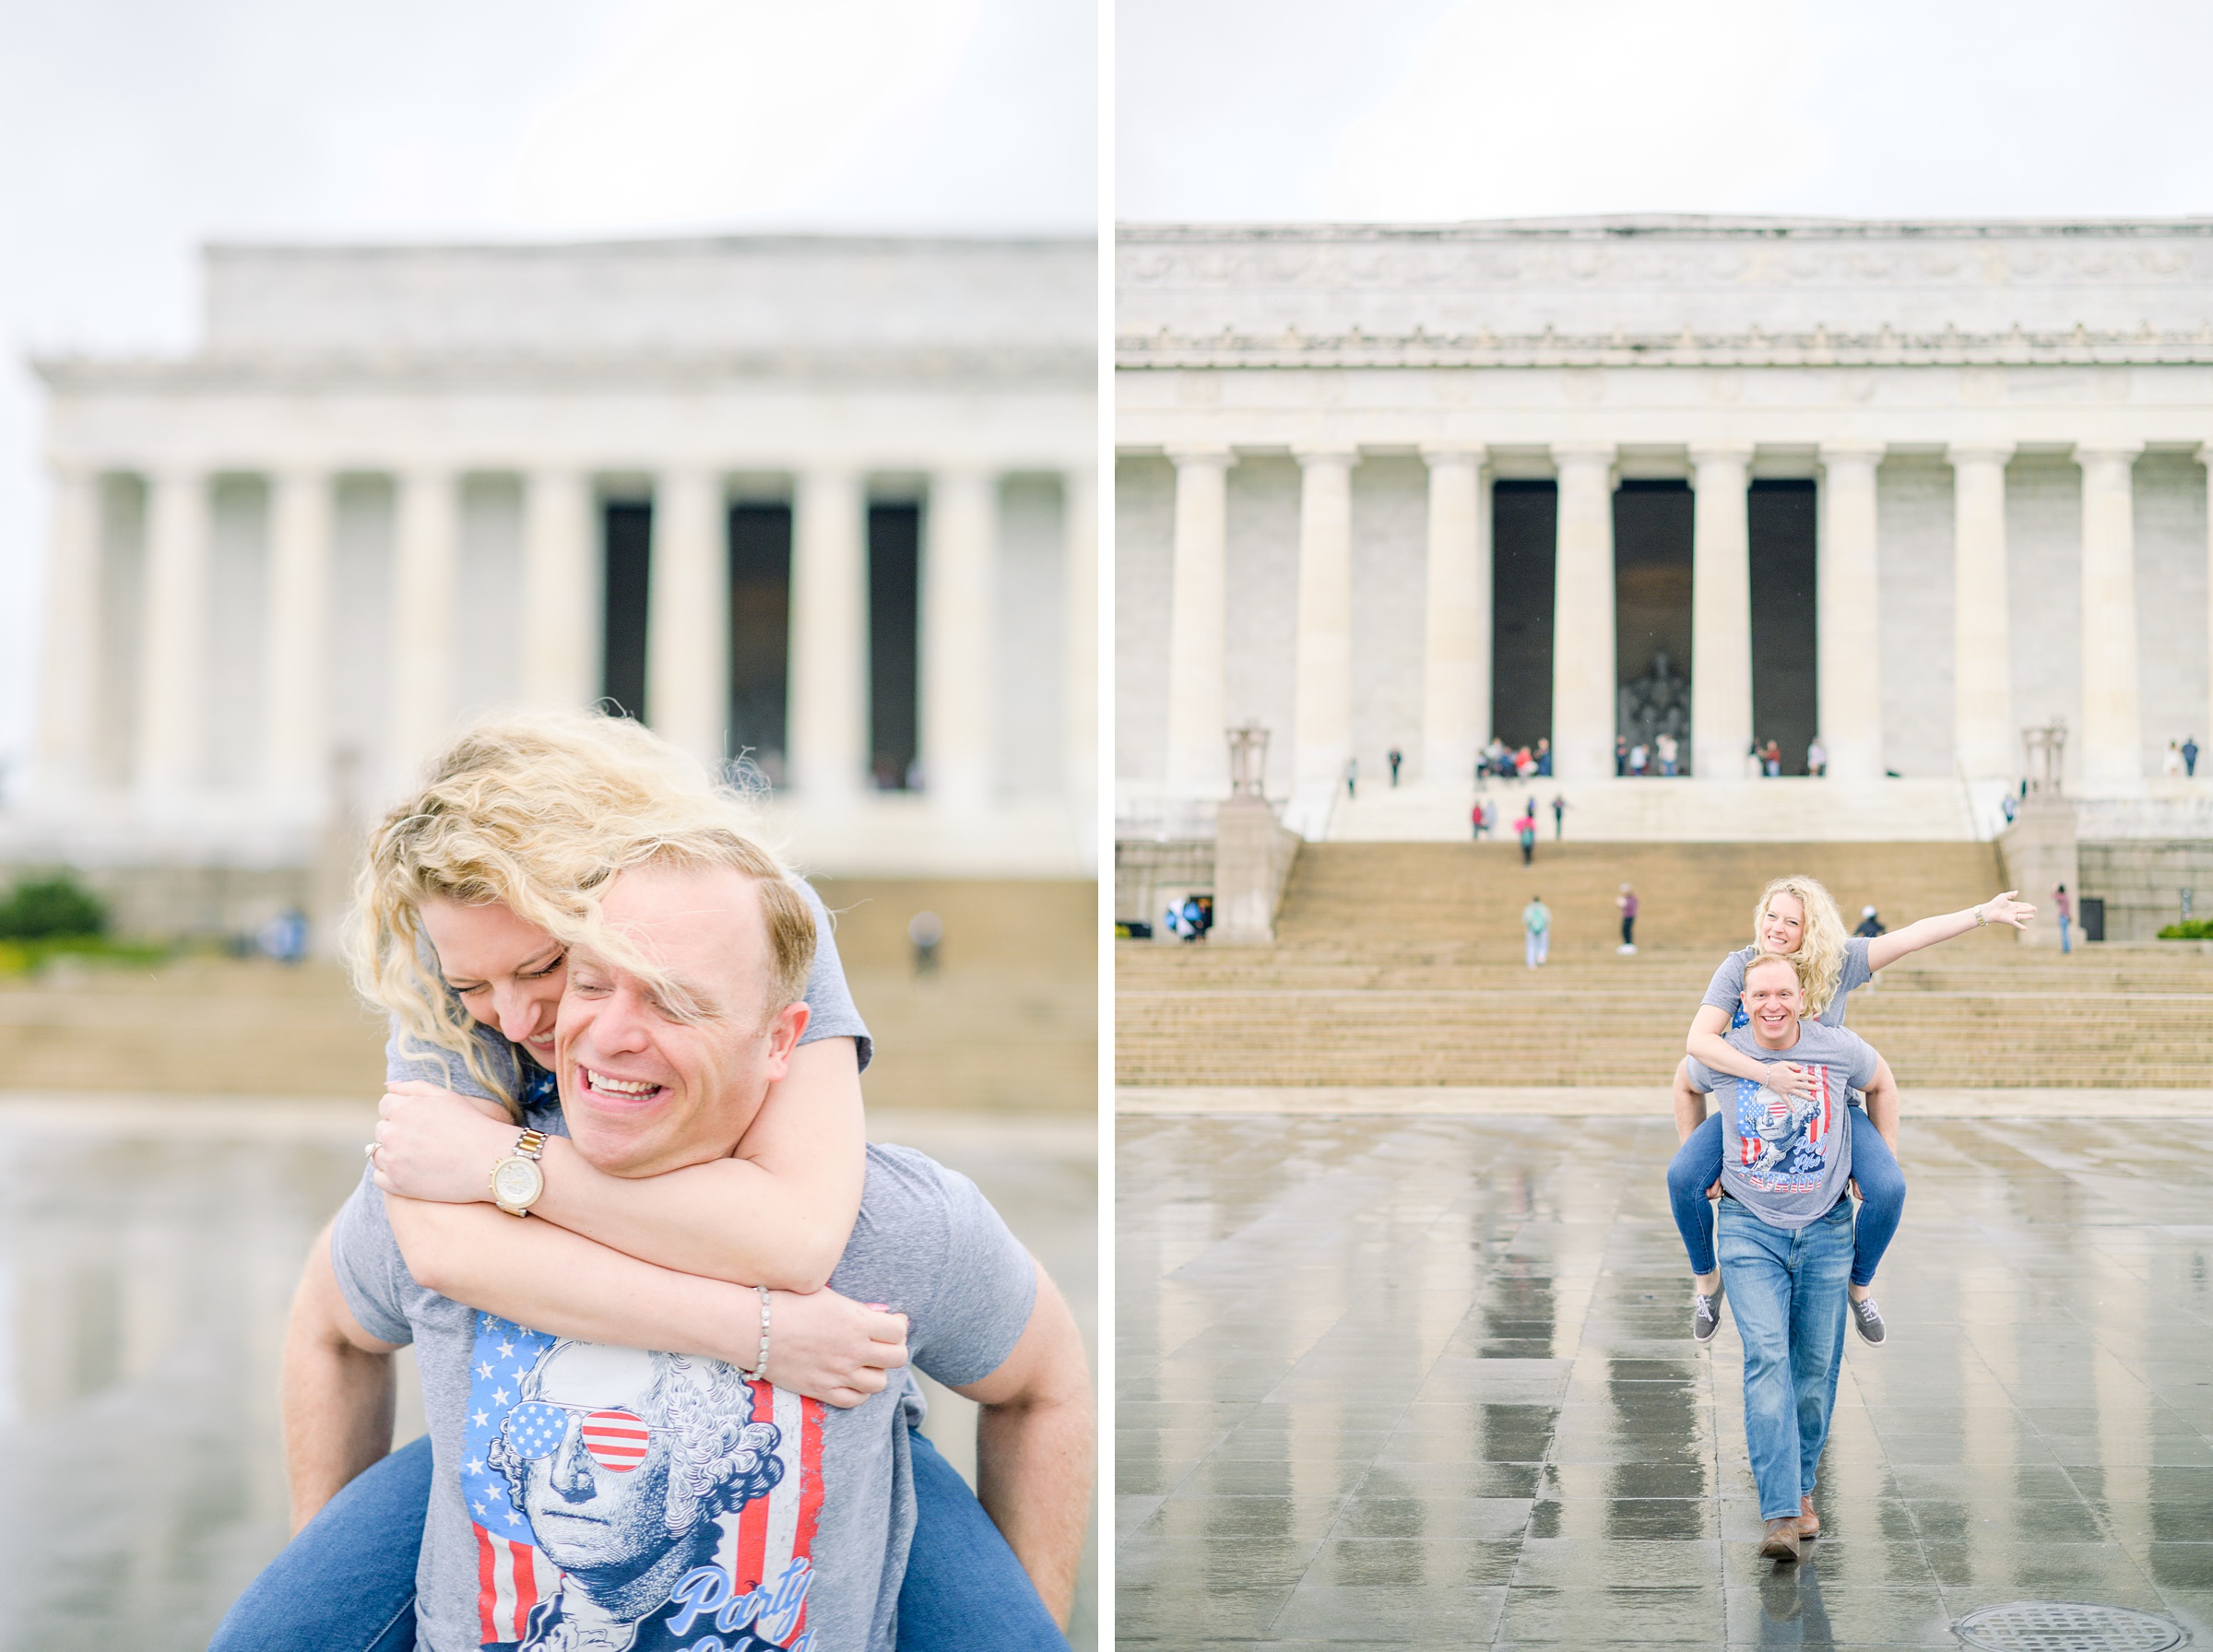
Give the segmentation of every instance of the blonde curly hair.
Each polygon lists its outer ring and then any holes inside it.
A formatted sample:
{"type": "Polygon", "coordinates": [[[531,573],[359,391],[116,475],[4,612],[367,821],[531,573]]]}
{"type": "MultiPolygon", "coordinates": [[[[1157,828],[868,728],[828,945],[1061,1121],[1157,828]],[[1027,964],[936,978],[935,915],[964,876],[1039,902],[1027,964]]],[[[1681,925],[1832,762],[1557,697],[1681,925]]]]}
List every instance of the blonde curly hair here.
{"type": "Polygon", "coordinates": [[[488,1056],[476,1022],[446,985],[420,919],[425,901],[501,905],[569,947],[583,947],[644,979],[678,1020],[695,1020],[706,1013],[680,987],[600,920],[599,901],[618,872],[648,864],[734,869],[754,879],[770,938],[770,1015],[803,997],[815,947],[814,920],[790,873],[762,839],[755,799],[634,722],[596,714],[509,714],[479,720],[429,764],[421,791],[393,808],[371,832],[344,938],[344,953],[356,991],[393,1017],[410,1053],[449,1055],[519,1118],[519,1102],[488,1056]]]}
{"type": "Polygon", "coordinates": [[[1847,933],[1835,900],[1819,881],[1803,875],[1792,875],[1773,879],[1762,892],[1754,913],[1754,946],[1757,952],[1768,950],[1761,931],[1774,896],[1787,893],[1801,903],[1803,916],[1799,947],[1790,956],[1793,961],[1805,995],[1805,1019],[1817,1019],[1828,1009],[1840,982],[1847,933]]]}

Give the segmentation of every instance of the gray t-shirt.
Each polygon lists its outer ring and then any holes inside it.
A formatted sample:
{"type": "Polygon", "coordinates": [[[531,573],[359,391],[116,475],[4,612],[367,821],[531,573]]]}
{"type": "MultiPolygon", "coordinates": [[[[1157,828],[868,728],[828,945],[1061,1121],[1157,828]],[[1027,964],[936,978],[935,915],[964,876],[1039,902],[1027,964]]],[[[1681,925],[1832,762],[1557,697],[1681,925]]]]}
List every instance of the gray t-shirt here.
{"type": "MultiPolygon", "coordinates": [[[[1711,979],[1701,1002],[1731,1013],[1733,1029],[1746,1024],[1740,1006],[1746,965],[1760,953],[1758,947],[1747,946],[1725,956],[1711,979]]],[[[1847,994],[1874,978],[1868,964],[1868,938],[1855,937],[1846,940],[1839,982],[1831,1002],[1817,1020],[1826,1026],[1841,1029],[1845,1024],[1847,994]]]]}
{"type": "Polygon", "coordinates": [[[1877,1073],[1877,1053],[1855,1033],[1817,1022],[1800,1022],[1800,1037],[1791,1048],[1778,1051],[1762,1048],[1749,1027],[1732,1031],[1726,1040],[1731,1046],[1764,1063],[1789,1062],[1807,1067],[1813,1080],[1813,1097],[1804,1101],[1784,1098],[1755,1080],[1718,1073],[1694,1059],[1688,1063],[1690,1081],[1708,1092],[1719,1092],[1723,1132],[1722,1175],[1722,1188],[1763,1221],[1790,1231],[1803,1228],[1828,1212],[1842,1196],[1851,1172],[1851,1131],[1856,1126],[1847,1103],[1851,1088],[1864,1088],[1877,1073]]]}
{"type": "MultiPolygon", "coordinates": [[[[872,1058],[872,1041],[848,990],[826,908],[811,884],[797,877],[793,879],[815,918],[816,950],[804,997],[811,1015],[800,1044],[834,1037],[854,1038],[858,1068],[865,1070],[872,1058]]],[[[481,1096],[487,1092],[456,1056],[410,1044],[396,1026],[386,1044],[388,1080],[427,1080],[460,1093],[481,1096]]],[[[479,1025],[475,1029],[490,1071],[504,1080],[527,1105],[549,1098],[552,1077],[519,1057],[516,1046],[492,1028],[479,1025]]]]}
{"type": "MultiPolygon", "coordinates": [[[[371,1336],[415,1348],[433,1453],[433,1484],[417,1579],[418,1636],[430,1652],[500,1647],[507,1652],[889,1652],[916,1513],[907,1427],[922,1416],[922,1397],[910,1376],[847,1410],[753,1382],[720,1362],[563,1339],[476,1311],[416,1285],[388,1225],[383,1196],[366,1176],[337,1218],[330,1254],[347,1304],[371,1336]]],[[[829,1285],[846,1296],[905,1311],[913,1365],[951,1386],[976,1382],[1001,1365],[1024,1330],[1035,1298],[1035,1265],[972,1182],[909,1149],[870,1146],[860,1218],[829,1285]]],[[[533,1108],[532,1124],[560,1130],[558,1109],[533,1108]]]]}

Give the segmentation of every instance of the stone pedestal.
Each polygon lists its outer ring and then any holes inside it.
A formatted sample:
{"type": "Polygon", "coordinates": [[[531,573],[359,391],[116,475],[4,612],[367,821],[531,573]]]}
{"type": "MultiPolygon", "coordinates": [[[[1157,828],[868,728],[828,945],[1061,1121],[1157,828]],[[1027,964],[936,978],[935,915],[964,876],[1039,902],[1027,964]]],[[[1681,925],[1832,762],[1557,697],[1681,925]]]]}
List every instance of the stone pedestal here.
{"type": "Polygon", "coordinates": [[[1209,937],[1209,945],[1272,945],[1274,940],[1274,920],[1301,838],[1280,822],[1267,802],[1258,797],[1239,796],[1222,801],[1217,811],[1214,886],[1214,924],[1209,937]]]}
{"type": "Polygon", "coordinates": [[[2067,796],[2051,793],[2032,793],[2023,800],[2015,822],[1997,839],[2008,885],[2018,891],[2018,898],[2038,907],[2038,919],[2018,933],[2022,944],[2056,950],[2061,942],[2053,891],[2064,883],[2079,912],[2080,885],[2075,805],[2067,796]]]}

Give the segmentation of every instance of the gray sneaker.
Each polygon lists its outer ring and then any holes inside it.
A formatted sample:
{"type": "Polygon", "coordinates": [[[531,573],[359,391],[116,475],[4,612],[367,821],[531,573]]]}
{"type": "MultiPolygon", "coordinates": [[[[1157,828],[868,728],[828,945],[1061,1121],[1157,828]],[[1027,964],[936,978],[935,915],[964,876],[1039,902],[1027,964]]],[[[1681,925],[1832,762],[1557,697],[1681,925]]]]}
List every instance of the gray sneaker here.
{"type": "Polygon", "coordinates": [[[1850,1304],[1850,1316],[1853,1328],[1863,1340],[1872,1345],[1881,1345],[1886,1339],[1885,1322],[1874,1299],[1870,1296],[1850,1304]]]}
{"type": "Polygon", "coordinates": [[[1694,1292],[1692,1332],[1694,1341],[1700,1343],[1710,1342],[1718,1330],[1722,1292],[1719,1287],[1712,1294],[1694,1292]]]}

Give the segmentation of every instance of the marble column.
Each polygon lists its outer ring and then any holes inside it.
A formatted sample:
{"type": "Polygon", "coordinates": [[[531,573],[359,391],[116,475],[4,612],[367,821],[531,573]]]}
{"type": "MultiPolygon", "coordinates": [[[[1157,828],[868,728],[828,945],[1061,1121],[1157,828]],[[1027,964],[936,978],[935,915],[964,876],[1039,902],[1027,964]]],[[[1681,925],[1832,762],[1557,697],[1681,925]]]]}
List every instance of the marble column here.
{"type": "Polygon", "coordinates": [[[2082,720],[2077,773],[2089,785],[2133,783],[2143,777],[2133,511],[2133,465],[2142,443],[2078,444],[2076,454],[2082,475],[2082,720]]]}
{"type": "Polygon", "coordinates": [[[423,468],[398,477],[395,532],[392,624],[393,655],[387,764],[393,782],[403,788],[416,785],[421,766],[449,736],[454,717],[452,670],[459,532],[459,478],[449,470],[423,468]]]}
{"type": "Polygon", "coordinates": [[[1428,467],[1427,549],[1425,594],[1424,718],[1419,775],[1425,783],[1461,786],[1471,779],[1477,749],[1491,734],[1492,551],[1488,490],[1483,473],[1484,451],[1478,448],[1422,450],[1428,467]]]}
{"type": "Polygon", "coordinates": [[[647,638],[647,714],[652,728],[714,770],[726,760],[731,696],[730,629],[727,506],[721,477],[712,470],[691,468],[665,472],[657,478],[653,513],[647,638]]]}
{"type": "Polygon", "coordinates": [[[272,477],[269,524],[268,598],[266,613],[262,769],[265,786],[275,808],[313,822],[322,817],[328,776],[326,711],[332,689],[326,675],[331,645],[331,573],[334,508],[332,478],[321,473],[290,471],[272,477]]]}
{"type": "Polygon", "coordinates": [[[2011,705],[2005,470],[2011,444],[1954,445],[1947,454],[1955,474],[1955,588],[1954,700],[1955,757],[1961,773],[1970,780],[2016,776],[2020,760],[2011,705]]]}
{"type": "Polygon", "coordinates": [[[1087,466],[1064,473],[1062,480],[1063,596],[1063,665],[1062,764],[1064,797],[1080,810],[1089,810],[1098,795],[1097,673],[1098,651],[1097,483],[1095,471],[1087,466]]]}
{"type": "Polygon", "coordinates": [[[1552,732],[1556,776],[1580,781],[1612,775],[1616,724],[1617,677],[1613,516],[1612,444],[1557,444],[1551,449],[1558,474],[1552,732]]]}
{"type": "Polygon", "coordinates": [[[960,812],[977,811],[989,802],[994,774],[998,512],[998,478],[987,472],[953,471],[933,476],[925,522],[919,719],[923,782],[934,806],[960,812]]]}
{"type": "Polygon", "coordinates": [[[41,790],[50,797],[65,798],[90,787],[98,772],[99,710],[102,681],[101,478],[93,470],[77,466],[56,466],[53,476],[51,551],[40,738],[41,790]]]}
{"type": "Polygon", "coordinates": [[[1226,470],[1236,460],[1228,448],[1170,449],[1177,478],[1169,633],[1166,786],[1171,796],[1216,798],[1227,788],[1225,651],[1226,575],[1226,470]]]}
{"type": "Polygon", "coordinates": [[[1692,446],[1694,512],[1691,688],[1692,708],[1692,774],[1709,780],[1741,778],[1754,734],[1748,493],[1750,445],[1692,446]]]}
{"type": "Polygon", "coordinates": [[[524,559],[522,620],[522,697],[527,704],[548,710],[581,710],[599,699],[603,685],[602,577],[596,491],[591,477],[582,471],[549,468],[529,474],[525,482],[524,559]]]}
{"type": "Polygon", "coordinates": [[[1817,581],[1818,730],[1828,755],[1828,775],[1840,781],[1875,781],[1884,777],[1879,606],[1876,473],[1885,450],[1881,444],[1828,443],[1819,450],[1825,471],[1821,491],[1823,517],[1817,581]]]}
{"type": "Polygon", "coordinates": [[[869,769],[869,675],[866,496],[861,477],[849,471],[822,470],[800,475],[795,482],[789,676],[789,767],[796,791],[811,808],[848,806],[860,795],[869,769]]]}
{"type": "Polygon", "coordinates": [[[210,498],[207,478],[195,471],[172,468],[149,477],[142,613],[143,663],[140,676],[135,773],[140,791],[152,800],[163,803],[195,786],[203,777],[209,591],[210,498]]]}
{"type": "Polygon", "coordinates": [[[1352,560],[1350,481],[1357,453],[1348,449],[1305,449],[1296,453],[1302,470],[1295,685],[1295,773],[1301,790],[1341,785],[1345,763],[1352,755],[1351,619],[1352,560]]]}

